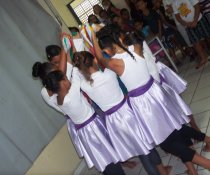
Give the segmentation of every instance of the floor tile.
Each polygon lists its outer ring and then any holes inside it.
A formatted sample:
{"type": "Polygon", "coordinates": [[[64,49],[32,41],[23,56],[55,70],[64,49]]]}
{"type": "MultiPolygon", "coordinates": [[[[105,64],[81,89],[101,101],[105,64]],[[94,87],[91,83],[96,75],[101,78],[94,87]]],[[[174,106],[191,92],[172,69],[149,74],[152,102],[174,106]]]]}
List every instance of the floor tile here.
{"type": "Polygon", "coordinates": [[[203,88],[209,86],[210,86],[210,80],[209,76],[203,76],[205,77],[201,77],[199,81],[197,89],[203,88]]]}
{"type": "Polygon", "coordinates": [[[210,115],[210,111],[205,111],[207,112],[203,112],[195,115],[194,116],[195,121],[199,128],[206,128],[208,126],[209,122],[210,115]]]}
{"type": "Polygon", "coordinates": [[[189,68],[186,72],[185,77],[191,77],[197,75],[199,75],[204,71],[200,69],[189,68]]]}
{"type": "Polygon", "coordinates": [[[196,114],[210,110],[210,97],[206,98],[196,102],[190,104],[191,109],[192,109],[194,115],[196,114]]]}
{"type": "Polygon", "coordinates": [[[186,168],[180,159],[174,156],[171,156],[171,161],[170,159],[169,165],[173,166],[173,168],[171,174],[173,175],[185,173],[185,172],[187,169],[186,168]]]}
{"type": "Polygon", "coordinates": [[[198,83],[198,81],[194,81],[189,83],[188,82],[187,89],[186,88],[185,93],[194,93],[197,87],[198,83]]]}
{"type": "Polygon", "coordinates": [[[198,101],[202,99],[210,96],[210,86],[206,86],[208,87],[201,88],[197,90],[196,91],[193,97],[192,102],[198,101]]]}
{"type": "Polygon", "coordinates": [[[164,157],[168,156],[169,154],[168,153],[164,151],[158,146],[157,148],[156,146],[156,149],[158,152],[161,158],[164,157]]]}
{"type": "Polygon", "coordinates": [[[191,75],[187,76],[184,77],[185,80],[189,83],[194,81],[198,81],[200,78],[200,73],[194,73],[196,72],[192,73],[191,75]]]}
{"type": "Polygon", "coordinates": [[[181,94],[181,95],[183,99],[186,103],[187,104],[189,105],[191,102],[192,98],[194,94],[195,93],[187,93],[185,92],[181,94]]]}

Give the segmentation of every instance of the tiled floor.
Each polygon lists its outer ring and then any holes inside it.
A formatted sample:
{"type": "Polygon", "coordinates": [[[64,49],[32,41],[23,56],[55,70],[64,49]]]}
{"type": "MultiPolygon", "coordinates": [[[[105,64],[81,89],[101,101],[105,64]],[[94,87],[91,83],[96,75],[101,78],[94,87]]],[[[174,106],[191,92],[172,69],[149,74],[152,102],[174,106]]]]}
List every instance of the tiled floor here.
{"type": "MultiPolygon", "coordinates": [[[[210,135],[210,125],[209,121],[210,115],[210,61],[204,68],[197,70],[194,68],[196,63],[194,62],[188,63],[188,62],[179,68],[181,76],[188,81],[188,89],[181,95],[188,105],[189,104],[194,114],[195,119],[200,129],[204,132],[210,135]]],[[[175,175],[179,174],[186,175],[186,169],[182,162],[178,158],[166,153],[159,148],[157,148],[162,160],[165,165],[172,165],[173,167],[171,175],[175,175]]],[[[137,166],[133,169],[124,168],[126,175],[147,175],[139,160],[136,158],[132,159],[137,162],[137,166]]],[[[198,153],[210,159],[210,153],[206,153],[202,152],[203,143],[199,143],[194,146],[198,153]]],[[[199,175],[210,175],[210,171],[206,170],[201,167],[196,166],[199,175]]],[[[100,175],[94,169],[86,171],[85,175],[100,175]]]]}

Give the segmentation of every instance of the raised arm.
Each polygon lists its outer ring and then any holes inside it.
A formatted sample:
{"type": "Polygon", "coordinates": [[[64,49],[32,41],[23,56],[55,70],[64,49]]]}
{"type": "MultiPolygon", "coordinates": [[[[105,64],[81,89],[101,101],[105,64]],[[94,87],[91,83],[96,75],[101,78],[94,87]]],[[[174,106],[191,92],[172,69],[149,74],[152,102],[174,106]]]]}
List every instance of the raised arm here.
{"type": "Polygon", "coordinates": [[[62,47],[60,55],[60,61],[58,69],[64,73],[65,74],[66,74],[67,60],[67,55],[64,49],[62,47]]]}
{"type": "Polygon", "coordinates": [[[96,59],[105,67],[108,68],[113,71],[118,75],[120,76],[123,73],[124,69],[124,63],[121,59],[117,59],[111,58],[112,59],[107,59],[103,56],[102,51],[99,45],[96,37],[95,32],[92,31],[92,35],[93,45],[94,46],[96,59]]]}
{"type": "Polygon", "coordinates": [[[93,30],[92,33],[92,38],[95,54],[96,58],[104,67],[108,67],[109,61],[111,60],[104,58],[104,57],[102,53],[102,51],[98,43],[95,32],[93,30]]]}
{"type": "Polygon", "coordinates": [[[63,103],[66,95],[67,96],[73,101],[73,99],[76,103],[76,101],[80,101],[81,99],[81,89],[80,91],[81,80],[80,78],[78,69],[75,66],[73,69],[72,76],[71,85],[70,89],[63,88],[61,87],[62,90],[58,93],[57,99],[58,105],[63,105],[63,103]]]}

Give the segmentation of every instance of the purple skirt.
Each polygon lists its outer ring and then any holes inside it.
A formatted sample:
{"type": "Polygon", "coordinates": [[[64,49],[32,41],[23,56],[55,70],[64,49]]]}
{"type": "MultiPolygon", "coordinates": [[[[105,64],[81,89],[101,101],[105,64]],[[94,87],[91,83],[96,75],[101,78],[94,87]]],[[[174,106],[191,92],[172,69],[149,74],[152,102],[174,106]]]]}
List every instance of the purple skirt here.
{"type": "Polygon", "coordinates": [[[135,114],[140,129],[144,140],[149,143],[158,145],[164,141],[175,129],[179,130],[182,125],[189,122],[189,118],[185,115],[180,107],[168,94],[161,86],[159,83],[157,83],[151,78],[147,84],[132,91],[128,93],[130,104],[135,114]]]}
{"type": "Polygon", "coordinates": [[[167,92],[171,97],[173,100],[174,98],[174,102],[178,104],[176,105],[179,105],[182,110],[183,110],[184,114],[188,116],[192,115],[192,112],[188,105],[187,105],[177,92],[178,91],[176,91],[170,86],[163,80],[162,85],[162,86],[167,92]]]}
{"type": "Polygon", "coordinates": [[[83,153],[81,148],[81,144],[79,139],[77,135],[77,132],[75,128],[74,124],[71,119],[67,116],[66,115],[67,121],[67,126],[69,135],[74,146],[77,153],[80,158],[83,157],[83,153]]]}
{"type": "Polygon", "coordinates": [[[70,129],[71,134],[73,130],[73,133],[74,141],[77,146],[77,150],[84,158],[89,168],[93,167],[94,166],[98,171],[102,172],[105,170],[106,166],[110,164],[111,163],[115,163],[119,162],[119,157],[113,147],[108,136],[108,134],[103,122],[100,118],[100,117],[95,114],[89,120],[80,125],[74,125],[74,129],[70,129]]]}
{"type": "Polygon", "coordinates": [[[112,144],[121,160],[119,161],[125,161],[135,156],[149,154],[149,150],[153,148],[154,146],[148,143],[142,139],[142,134],[139,129],[136,119],[132,110],[129,106],[126,99],[124,99],[121,103],[115,106],[109,110],[105,112],[105,117],[106,127],[110,137],[112,144]]]}
{"type": "Polygon", "coordinates": [[[165,83],[167,84],[179,94],[183,93],[186,90],[187,86],[187,82],[184,80],[178,75],[168,67],[162,63],[161,62],[157,62],[156,64],[158,68],[160,74],[164,80],[165,83]]]}

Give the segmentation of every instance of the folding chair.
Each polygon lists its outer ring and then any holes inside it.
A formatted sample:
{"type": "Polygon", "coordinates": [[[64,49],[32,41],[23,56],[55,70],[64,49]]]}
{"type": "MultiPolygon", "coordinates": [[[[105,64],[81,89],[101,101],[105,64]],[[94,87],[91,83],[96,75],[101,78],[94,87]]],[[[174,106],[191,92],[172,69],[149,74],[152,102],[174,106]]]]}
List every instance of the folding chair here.
{"type": "Polygon", "coordinates": [[[147,43],[151,50],[154,56],[157,58],[157,55],[162,51],[164,52],[166,56],[170,63],[176,71],[177,73],[178,71],[178,69],[172,58],[170,56],[164,47],[162,43],[158,37],[157,36],[155,37],[151,40],[148,42],[147,43]],[[154,43],[158,43],[158,44],[160,48],[156,51],[155,52],[154,54],[153,52],[153,48],[152,50],[151,45],[154,43]]]}

